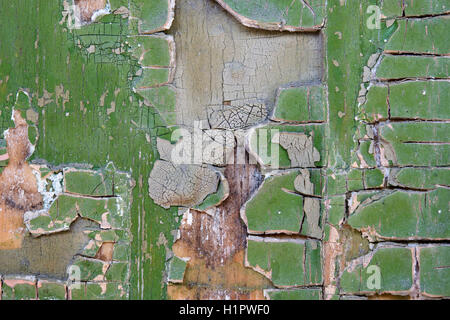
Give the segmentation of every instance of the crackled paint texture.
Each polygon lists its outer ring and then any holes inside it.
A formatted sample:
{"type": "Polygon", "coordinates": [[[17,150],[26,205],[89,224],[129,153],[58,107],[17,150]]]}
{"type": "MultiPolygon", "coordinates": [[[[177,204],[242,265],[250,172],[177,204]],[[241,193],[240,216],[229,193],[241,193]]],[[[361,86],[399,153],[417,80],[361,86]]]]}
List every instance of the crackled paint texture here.
{"type": "Polygon", "coordinates": [[[245,0],[19,0],[0,2],[0,292],[0,299],[287,299],[291,300],[350,299],[449,299],[450,232],[449,217],[449,46],[446,35],[450,17],[448,0],[245,0]],[[175,161],[176,152],[187,149],[197,136],[188,164],[175,161]],[[379,22],[371,6],[381,9],[379,22]],[[78,282],[73,280],[73,269],[79,270],[78,282]]]}

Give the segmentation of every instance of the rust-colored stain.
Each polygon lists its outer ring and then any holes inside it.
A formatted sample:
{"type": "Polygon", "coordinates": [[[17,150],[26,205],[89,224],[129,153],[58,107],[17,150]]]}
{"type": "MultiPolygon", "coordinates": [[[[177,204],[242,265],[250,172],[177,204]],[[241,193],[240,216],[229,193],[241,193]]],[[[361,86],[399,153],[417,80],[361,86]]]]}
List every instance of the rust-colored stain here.
{"type": "Polygon", "coordinates": [[[36,178],[26,160],[30,154],[31,148],[31,144],[28,138],[28,126],[25,120],[21,116],[20,112],[16,110],[14,113],[14,118],[15,128],[10,128],[5,135],[7,144],[7,152],[9,157],[9,161],[8,165],[0,175],[0,250],[21,248],[25,230],[23,220],[23,214],[28,211],[42,209],[42,197],[38,190],[36,178]]]}
{"type": "Polygon", "coordinates": [[[91,18],[96,11],[100,10],[105,8],[106,4],[106,0],[74,0],[75,4],[79,8],[80,12],[81,20],[85,22],[87,22],[91,21],[91,18]]]}
{"type": "Polygon", "coordinates": [[[213,216],[194,210],[190,210],[191,218],[189,223],[184,222],[180,228],[180,237],[173,247],[174,254],[180,257],[190,258],[186,270],[182,284],[172,284],[168,286],[168,295],[172,299],[264,299],[263,289],[272,287],[270,281],[262,275],[244,265],[247,232],[244,224],[240,217],[240,209],[245,202],[258,187],[261,182],[261,175],[256,165],[247,164],[243,165],[228,165],[225,171],[225,175],[228,180],[230,188],[230,196],[217,208],[213,216]]]}

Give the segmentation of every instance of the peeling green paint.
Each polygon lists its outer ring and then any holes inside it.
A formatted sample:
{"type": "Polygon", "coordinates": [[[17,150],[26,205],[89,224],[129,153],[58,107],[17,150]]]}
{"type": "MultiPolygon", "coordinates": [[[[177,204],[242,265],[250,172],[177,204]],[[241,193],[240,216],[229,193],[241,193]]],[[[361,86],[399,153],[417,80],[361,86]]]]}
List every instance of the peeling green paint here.
{"type": "Polygon", "coordinates": [[[448,22],[449,17],[447,16],[429,19],[419,20],[412,19],[400,20],[398,28],[384,49],[391,51],[411,53],[445,54],[450,53],[450,48],[449,44],[442,35],[444,34],[449,21],[448,22]]]}
{"type": "Polygon", "coordinates": [[[377,70],[376,75],[382,79],[393,79],[416,78],[449,78],[448,67],[448,57],[435,57],[413,56],[395,56],[387,55],[382,60],[380,65],[377,70]]]}
{"type": "Polygon", "coordinates": [[[183,282],[183,280],[187,264],[187,262],[186,261],[175,256],[169,261],[168,281],[171,282],[175,283],[179,283],[183,282]]]}
{"type": "Polygon", "coordinates": [[[311,87],[305,87],[281,89],[279,90],[277,101],[272,119],[276,121],[291,122],[304,122],[325,121],[325,108],[326,104],[324,100],[325,93],[323,86],[313,86],[311,87]]]}
{"type": "Polygon", "coordinates": [[[240,16],[239,18],[245,25],[258,27],[270,30],[281,30],[285,29],[291,31],[311,28],[318,29],[324,24],[325,13],[326,9],[326,0],[309,1],[308,6],[304,1],[278,0],[249,1],[229,0],[220,0],[219,3],[234,13],[240,16]]]}
{"type": "Polygon", "coordinates": [[[405,292],[402,294],[407,294],[406,291],[410,290],[413,284],[412,265],[412,250],[408,248],[380,248],[374,253],[373,257],[368,257],[364,265],[356,265],[353,270],[346,270],[340,279],[340,285],[344,293],[376,292],[380,293],[387,292],[405,292]],[[379,288],[376,278],[379,271],[379,288]]]}
{"type": "Polygon", "coordinates": [[[413,16],[428,15],[444,13],[450,11],[449,3],[445,0],[429,0],[431,1],[423,0],[405,0],[404,5],[405,3],[405,13],[408,17],[409,15],[413,16]]]}
{"type": "Polygon", "coordinates": [[[268,296],[270,300],[321,300],[322,296],[322,291],[319,289],[293,289],[291,290],[265,290],[265,294],[268,296]]]}
{"type": "MultiPolygon", "coordinates": [[[[251,234],[267,233],[261,238],[248,236],[247,265],[272,279],[275,288],[264,291],[269,299],[303,299],[344,298],[388,292],[412,296],[420,283],[419,296],[449,296],[448,287],[439,279],[446,278],[448,247],[434,242],[448,239],[448,67],[449,46],[444,36],[448,22],[448,4],[445,0],[279,1],[251,1],[217,0],[235,18],[248,27],[277,31],[310,31],[323,29],[326,72],[322,80],[307,84],[289,83],[278,89],[277,100],[269,103],[270,119],[250,130],[248,149],[260,164],[265,178],[263,185],[241,212],[251,234]],[[328,241],[333,253],[341,243],[344,249],[332,263],[334,275],[343,274],[339,281],[331,281],[338,289],[329,294],[324,271],[328,241]],[[368,28],[369,5],[379,5],[383,14],[380,29],[368,28]],[[368,267],[379,266],[382,274],[381,288],[368,287],[368,267]],[[373,243],[380,240],[399,242],[399,248],[373,243]],[[268,150],[257,149],[258,139],[268,142],[268,150]],[[279,168],[271,160],[272,152],[279,155],[279,168]],[[345,271],[341,270],[339,255],[343,254],[345,271]],[[298,140],[309,147],[296,149],[298,140]],[[297,240],[297,236],[324,240],[297,240]],[[421,240],[420,246],[407,243],[421,240]],[[301,288],[297,286],[316,286],[321,288],[301,288]]],[[[179,224],[176,207],[166,210],[155,204],[148,195],[148,177],[157,158],[156,138],[170,140],[172,131],[178,126],[175,108],[178,88],[172,84],[175,67],[174,41],[167,31],[172,23],[174,1],[110,0],[112,13],[78,29],[68,29],[63,13],[63,2],[19,0],[1,5],[0,10],[9,19],[0,19],[0,33],[6,46],[0,47],[0,157],[6,158],[5,130],[14,126],[11,120],[11,109],[19,110],[29,126],[28,137],[36,149],[30,161],[40,165],[42,179],[55,168],[64,172],[64,189],[45,213],[29,220],[29,227],[36,235],[67,230],[77,218],[93,220],[100,229],[86,231],[90,241],[74,264],[81,267],[83,282],[79,289],[69,284],[68,299],[133,299],[166,298],[166,282],[182,282],[188,264],[175,256],[167,262],[167,249],[172,246],[173,232],[179,224]],[[97,256],[105,242],[113,244],[112,261],[102,261],[97,256]],[[157,245],[162,234],[168,240],[167,246],[157,245]]],[[[35,299],[37,290],[39,299],[65,299],[65,284],[35,279],[14,285],[3,275],[2,299],[35,299]]],[[[206,211],[222,202],[229,192],[223,179],[217,190],[194,209],[206,211]]],[[[0,173],[8,162],[0,159],[0,173]]]]}
{"type": "Polygon", "coordinates": [[[65,300],[66,298],[66,287],[64,283],[53,282],[45,281],[39,281],[37,285],[38,289],[38,298],[41,300],[65,300]]]}

